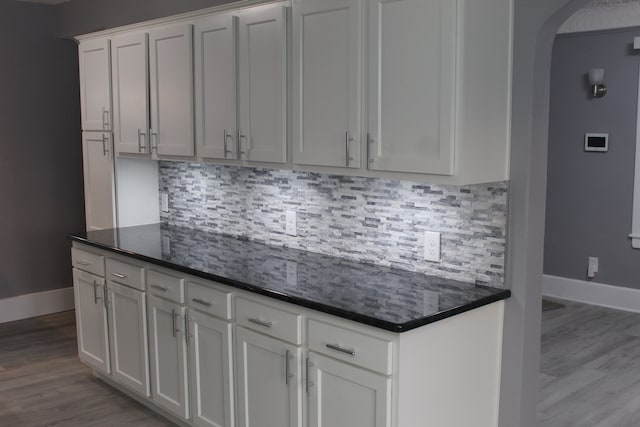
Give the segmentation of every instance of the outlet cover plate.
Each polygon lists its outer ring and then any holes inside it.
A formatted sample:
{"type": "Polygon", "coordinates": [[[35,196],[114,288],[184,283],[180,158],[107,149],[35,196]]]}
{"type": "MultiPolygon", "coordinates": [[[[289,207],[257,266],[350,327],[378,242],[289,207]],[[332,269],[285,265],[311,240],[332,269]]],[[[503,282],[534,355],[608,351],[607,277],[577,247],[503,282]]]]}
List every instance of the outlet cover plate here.
{"type": "Polygon", "coordinates": [[[437,232],[426,231],[425,234],[424,255],[424,259],[427,261],[439,263],[441,262],[441,233],[437,232]]]}
{"type": "Polygon", "coordinates": [[[285,228],[285,233],[288,235],[293,236],[297,236],[297,227],[296,212],[294,211],[286,211],[285,228]]]}

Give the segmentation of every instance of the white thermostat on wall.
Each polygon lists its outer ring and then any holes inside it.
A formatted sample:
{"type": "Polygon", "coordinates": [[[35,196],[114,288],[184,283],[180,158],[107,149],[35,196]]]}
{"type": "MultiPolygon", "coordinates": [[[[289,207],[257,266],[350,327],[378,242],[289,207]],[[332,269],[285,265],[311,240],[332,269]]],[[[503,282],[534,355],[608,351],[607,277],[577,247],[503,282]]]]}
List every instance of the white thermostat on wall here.
{"type": "Polygon", "coordinates": [[[608,140],[609,134],[601,133],[587,133],[585,136],[585,151],[598,152],[608,152],[608,140]]]}

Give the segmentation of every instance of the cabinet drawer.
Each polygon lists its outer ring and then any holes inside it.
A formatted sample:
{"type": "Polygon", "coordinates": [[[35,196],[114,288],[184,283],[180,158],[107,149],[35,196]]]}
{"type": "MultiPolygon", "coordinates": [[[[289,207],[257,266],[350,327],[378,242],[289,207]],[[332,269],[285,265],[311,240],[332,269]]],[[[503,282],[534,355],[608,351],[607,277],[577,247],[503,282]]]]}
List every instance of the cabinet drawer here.
{"type": "Polygon", "coordinates": [[[308,345],[311,350],[387,375],[392,374],[392,342],[326,323],[310,319],[308,323],[308,345]]]}
{"type": "Polygon", "coordinates": [[[145,290],[144,281],[144,268],[108,258],[106,260],[106,278],[111,281],[137,289],[143,291],[145,290]]]}
{"type": "Polygon", "coordinates": [[[149,292],[153,295],[183,304],[185,302],[184,293],[184,284],[185,280],[182,278],[159,272],[150,269],[147,274],[147,279],[149,292]]]}
{"type": "Polygon", "coordinates": [[[187,303],[190,308],[207,313],[225,319],[232,319],[231,300],[231,293],[218,290],[203,284],[189,281],[187,284],[187,303]]]}
{"type": "Polygon", "coordinates": [[[72,263],[75,268],[100,276],[104,277],[105,273],[105,267],[104,256],[85,251],[74,247],[72,247],[72,263]]]}
{"type": "Polygon", "coordinates": [[[302,343],[301,331],[302,333],[301,323],[302,315],[290,312],[277,308],[241,298],[236,298],[236,309],[237,323],[245,327],[274,337],[298,345],[302,343]]]}

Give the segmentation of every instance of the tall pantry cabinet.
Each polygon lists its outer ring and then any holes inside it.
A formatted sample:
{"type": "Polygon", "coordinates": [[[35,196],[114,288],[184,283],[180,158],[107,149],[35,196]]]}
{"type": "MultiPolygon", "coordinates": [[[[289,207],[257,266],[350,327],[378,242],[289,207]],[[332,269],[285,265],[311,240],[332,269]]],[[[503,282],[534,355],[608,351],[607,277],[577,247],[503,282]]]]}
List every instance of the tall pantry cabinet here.
{"type": "Polygon", "coordinates": [[[97,230],[114,227],[116,223],[115,199],[114,164],[112,139],[111,64],[110,39],[98,39],[79,43],[79,65],[81,96],[81,106],[83,138],[83,159],[84,171],[86,227],[88,231],[97,230]]]}

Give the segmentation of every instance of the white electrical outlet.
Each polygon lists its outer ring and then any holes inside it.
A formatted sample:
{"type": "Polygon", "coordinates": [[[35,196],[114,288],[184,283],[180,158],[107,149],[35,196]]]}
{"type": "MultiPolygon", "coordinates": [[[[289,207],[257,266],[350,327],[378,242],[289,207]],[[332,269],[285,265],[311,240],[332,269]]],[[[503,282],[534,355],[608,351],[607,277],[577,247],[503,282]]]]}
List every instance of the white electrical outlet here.
{"type": "Polygon", "coordinates": [[[435,262],[437,263],[441,262],[441,234],[438,232],[434,232],[426,231],[425,233],[424,256],[425,261],[435,262]]]}
{"type": "Polygon", "coordinates": [[[589,257],[588,260],[588,272],[587,276],[590,278],[594,278],[597,273],[598,273],[599,265],[599,259],[596,257],[589,257]]]}
{"type": "Polygon", "coordinates": [[[293,286],[297,285],[297,263],[294,261],[287,261],[286,264],[286,283],[289,285],[293,286]]]}
{"type": "Polygon", "coordinates": [[[169,198],[167,193],[162,193],[161,196],[161,210],[164,212],[169,212],[169,198]]]}
{"type": "Polygon", "coordinates": [[[285,230],[286,234],[292,236],[297,236],[297,227],[296,212],[294,211],[286,211],[285,230]]]}

